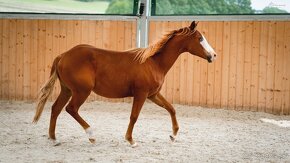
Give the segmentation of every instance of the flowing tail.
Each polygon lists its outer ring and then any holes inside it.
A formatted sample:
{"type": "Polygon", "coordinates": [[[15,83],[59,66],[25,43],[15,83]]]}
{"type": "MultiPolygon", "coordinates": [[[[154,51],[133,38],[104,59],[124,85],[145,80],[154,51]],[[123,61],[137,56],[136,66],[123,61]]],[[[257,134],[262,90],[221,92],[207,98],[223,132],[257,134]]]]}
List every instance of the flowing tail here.
{"type": "Polygon", "coordinates": [[[43,111],[44,106],[51,94],[53,90],[53,85],[54,87],[55,82],[57,79],[58,78],[56,70],[57,63],[59,62],[60,58],[61,57],[58,57],[54,60],[53,65],[51,71],[49,80],[48,80],[40,90],[38,97],[37,104],[36,112],[33,121],[33,123],[37,123],[43,111]]]}

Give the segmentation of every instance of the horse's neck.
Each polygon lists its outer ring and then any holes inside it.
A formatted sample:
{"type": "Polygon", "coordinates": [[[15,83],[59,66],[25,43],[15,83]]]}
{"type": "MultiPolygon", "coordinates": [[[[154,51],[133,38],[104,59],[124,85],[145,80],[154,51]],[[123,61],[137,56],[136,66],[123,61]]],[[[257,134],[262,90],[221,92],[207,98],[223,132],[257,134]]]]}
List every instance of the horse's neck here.
{"type": "Polygon", "coordinates": [[[184,51],[182,47],[182,41],[178,39],[174,40],[170,40],[167,44],[166,42],[165,48],[164,46],[161,52],[160,52],[155,56],[153,58],[157,63],[160,67],[160,68],[164,73],[165,74],[168,72],[175,62],[181,53],[185,52],[184,51]]]}

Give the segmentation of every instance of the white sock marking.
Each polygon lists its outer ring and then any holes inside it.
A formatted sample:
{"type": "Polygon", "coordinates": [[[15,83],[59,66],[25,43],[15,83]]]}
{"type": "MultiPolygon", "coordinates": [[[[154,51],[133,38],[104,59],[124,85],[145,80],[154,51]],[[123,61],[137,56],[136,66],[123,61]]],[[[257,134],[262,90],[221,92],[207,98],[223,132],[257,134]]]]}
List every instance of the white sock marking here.
{"type": "Polygon", "coordinates": [[[85,130],[85,131],[89,139],[95,139],[93,129],[90,127],[85,130]]]}

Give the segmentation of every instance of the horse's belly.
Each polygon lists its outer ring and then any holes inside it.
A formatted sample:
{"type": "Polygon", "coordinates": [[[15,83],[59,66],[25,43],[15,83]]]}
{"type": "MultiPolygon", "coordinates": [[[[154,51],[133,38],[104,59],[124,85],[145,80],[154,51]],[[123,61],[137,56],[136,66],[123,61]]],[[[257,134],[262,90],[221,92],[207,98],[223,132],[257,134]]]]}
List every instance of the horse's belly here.
{"type": "Polygon", "coordinates": [[[93,90],[95,93],[101,96],[108,98],[121,98],[125,97],[132,96],[131,92],[128,88],[128,86],[123,85],[115,84],[112,82],[111,84],[105,83],[107,84],[96,84],[94,89],[93,90]]]}

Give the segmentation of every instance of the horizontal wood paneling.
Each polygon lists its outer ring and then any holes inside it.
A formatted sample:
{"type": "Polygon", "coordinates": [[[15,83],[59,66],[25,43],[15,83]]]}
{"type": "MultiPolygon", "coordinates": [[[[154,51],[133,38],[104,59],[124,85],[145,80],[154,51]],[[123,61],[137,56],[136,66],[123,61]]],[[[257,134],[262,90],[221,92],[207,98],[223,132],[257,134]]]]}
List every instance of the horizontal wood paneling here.
{"type": "MultiPolygon", "coordinates": [[[[217,60],[210,65],[205,60],[189,54],[182,54],[167,75],[161,92],[170,102],[191,105],[203,106],[241,110],[259,111],[277,114],[290,114],[290,41],[290,21],[243,21],[235,22],[213,21],[211,22],[200,22],[198,28],[207,38],[218,54],[217,60]]],[[[0,19],[0,76],[0,98],[4,100],[35,100],[39,89],[48,78],[53,60],[56,56],[78,44],[90,44],[100,48],[116,50],[122,50],[136,47],[136,22],[124,21],[65,20],[34,20],[0,19]]],[[[153,43],[168,31],[189,25],[190,22],[151,21],[149,25],[149,42],[153,43]]],[[[123,99],[111,100],[92,94],[88,100],[122,101],[130,101],[130,99],[123,99]]],[[[54,93],[50,100],[54,100],[57,96],[59,91],[59,84],[56,84],[54,93]]]]}

